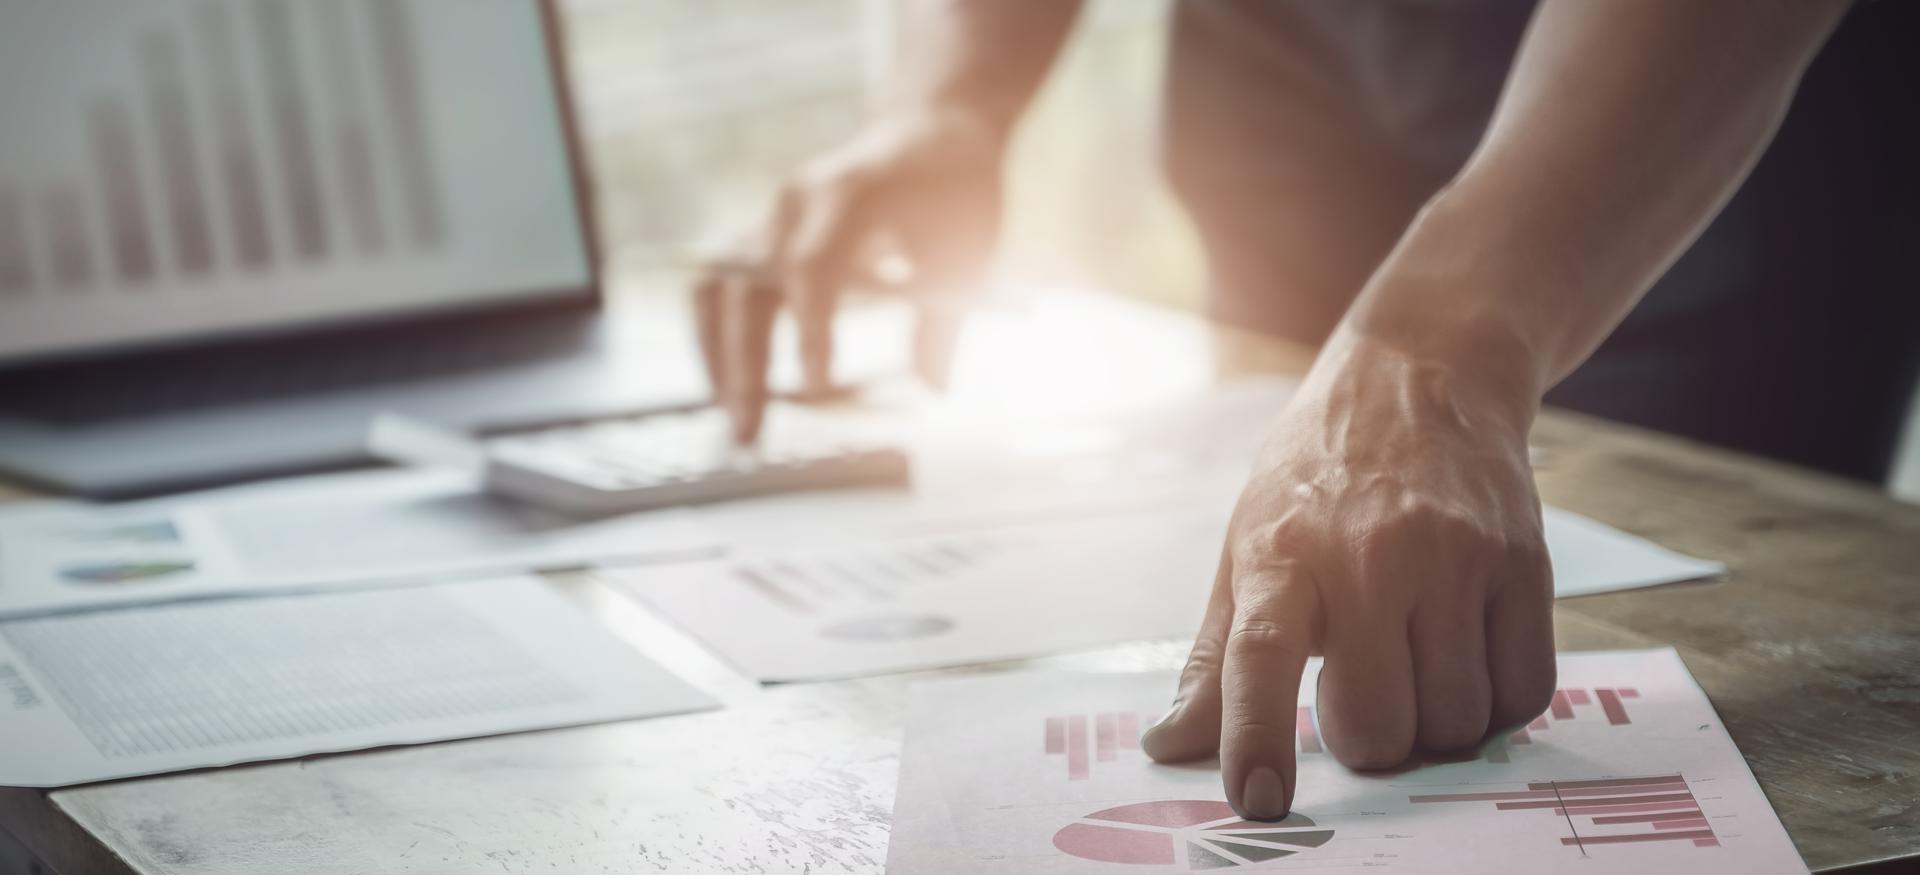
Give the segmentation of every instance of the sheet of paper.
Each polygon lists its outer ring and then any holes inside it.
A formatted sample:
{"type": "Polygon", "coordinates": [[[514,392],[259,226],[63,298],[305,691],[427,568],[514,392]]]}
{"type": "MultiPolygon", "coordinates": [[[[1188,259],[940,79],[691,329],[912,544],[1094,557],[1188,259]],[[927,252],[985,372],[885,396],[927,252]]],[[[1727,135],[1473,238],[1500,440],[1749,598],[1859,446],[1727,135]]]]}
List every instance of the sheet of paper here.
{"type": "Polygon", "coordinates": [[[1227,508],[1078,519],[696,563],[605,571],[602,576],[664,611],[745,671],[761,680],[780,681],[829,678],[998,659],[1190,632],[1199,622],[1224,535],[1227,508]]]}
{"type": "MultiPolygon", "coordinates": [[[[604,572],[618,587],[658,608],[750,674],[764,681],[820,679],[1005,659],[1138,639],[1196,633],[1216,570],[1231,500],[1184,503],[1187,509],[1149,513],[1118,502],[1103,516],[1097,506],[1072,510],[1067,518],[1018,526],[954,528],[939,534],[742,555],[696,563],[662,564],[604,572]]],[[[1684,557],[1577,515],[1549,508],[1545,520],[1559,595],[1590,593],[1686,580],[1722,573],[1721,565],[1684,557]]],[[[794,500],[783,505],[792,516],[808,517],[807,503],[794,500]]],[[[820,515],[845,517],[844,501],[820,515]]]]}
{"type": "Polygon", "coordinates": [[[1571,512],[1548,506],[1543,507],[1546,537],[1555,572],[1555,597],[1600,593],[1689,581],[1723,579],[1728,571],[1723,564],[1687,556],[1571,512]]]}
{"type": "Polygon", "coordinates": [[[1176,679],[1172,673],[1101,675],[1023,673],[922,684],[912,697],[887,869],[890,875],[1159,872],[1364,868],[1413,873],[1591,872],[1630,875],[1808,872],[1714,711],[1673,650],[1561,654],[1559,687],[1551,709],[1529,727],[1449,762],[1418,761],[1388,773],[1356,773],[1339,766],[1318,738],[1312,665],[1298,704],[1298,785],[1293,813],[1278,823],[1243,822],[1225,804],[1216,762],[1174,768],[1152,764],[1138,749],[1139,731],[1163,711],[1176,679]]]}
{"type": "Polygon", "coordinates": [[[0,786],[55,786],[262,760],[654,716],[717,707],[717,703],[627,646],[534,578],[520,577],[420,587],[211,600],[0,621],[0,774],[0,786]]]}
{"type": "Polygon", "coordinates": [[[481,494],[470,475],[433,470],[385,470],[307,477],[147,501],[102,505],[65,501],[29,503],[0,511],[0,617],[207,596],[331,586],[408,583],[666,557],[689,558],[717,551],[717,540],[689,511],[671,510],[585,523],[481,494]]]}

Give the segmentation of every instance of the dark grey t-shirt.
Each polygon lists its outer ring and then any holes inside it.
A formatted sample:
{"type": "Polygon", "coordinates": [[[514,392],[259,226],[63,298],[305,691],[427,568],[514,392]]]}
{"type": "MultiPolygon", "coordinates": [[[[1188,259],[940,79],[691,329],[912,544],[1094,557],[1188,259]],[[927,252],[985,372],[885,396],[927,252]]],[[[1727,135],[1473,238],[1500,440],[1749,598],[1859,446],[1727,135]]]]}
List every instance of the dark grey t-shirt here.
{"type": "Polygon", "coordinates": [[[1411,2],[1407,0],[1189,0],[1176,6],[1164,121],[1165,160],[1171,180],[1201,227],[1214,268],[1215,318],[1318,344],[1421,205],[1458,170],[1481,137],[1532,9],[1534,0],[1411,2]]]}
{"type": "MultiPolygon", "coordinates": [[[[1775,143],[1730,205],[1588,363],[1549,395],[1551,402],[1871,480],[1885,476],[1920,357],[1920,51],[1920,1],[1884,0],[1856,7],[1809,70],[1775,143]]],[[[1422,204],[1458,171],[1483,133],[1533,10],[1535,0],[1180,0],[1175,7],[1164,114],[1164,158],[1168,175],[1201,232],[1213,273],[1208,309],[1215,319],[1314,344],[1323,340],[1422,204]]]]}

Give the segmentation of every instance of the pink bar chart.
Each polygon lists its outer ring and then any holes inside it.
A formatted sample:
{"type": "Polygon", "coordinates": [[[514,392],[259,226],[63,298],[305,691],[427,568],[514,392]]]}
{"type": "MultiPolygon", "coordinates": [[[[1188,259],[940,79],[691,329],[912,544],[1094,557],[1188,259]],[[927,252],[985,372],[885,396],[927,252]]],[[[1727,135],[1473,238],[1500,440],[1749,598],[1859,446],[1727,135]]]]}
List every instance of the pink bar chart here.
{"type": "Polygon", "coordinates": [[[1547,815],[1565,823],[1573,835],[1560,837],[1560,844],[1585,850],[1588,846],[1630,843],[1688,841],[1697,847],[1717,847],[1719,843],[1683,776],[1676,774],[1631,778],[1539,782],[1527,784],[1525,790],[1408,796],[1412,804],[1459,803],[1492,803],[1495,811],[1547,815]]]}
{"type": "Polygon", "coordinates": [[[1091,715],[1081,714],[1046,717],[1044,725],[1044,751],[1048,756],[1064,756],[1067,779],[1071,781],[1089,780],[1092,776],[1092,764],[1118,761],[1122,750],[1138,750],[1141,727],[1150,724],[1158,714],[1138,712],[1103,712],[1091,715]]]}
{"type": "Polygon", "coordinates": [[[1576,706],[1591,706],[1597,702],[1608,723],[1615,726],[1628,725],[1632,723],[1623,700],[1639,698],[1637,688],[1621,687],[1587,689],[1573,688],[1559,689],[1554,692],[1548,711],[1535,719],[1525,728],[1529,730],[1542,731],[1551,728],[1552,721],[1567,721],[1579,718],[1576,706]]]}

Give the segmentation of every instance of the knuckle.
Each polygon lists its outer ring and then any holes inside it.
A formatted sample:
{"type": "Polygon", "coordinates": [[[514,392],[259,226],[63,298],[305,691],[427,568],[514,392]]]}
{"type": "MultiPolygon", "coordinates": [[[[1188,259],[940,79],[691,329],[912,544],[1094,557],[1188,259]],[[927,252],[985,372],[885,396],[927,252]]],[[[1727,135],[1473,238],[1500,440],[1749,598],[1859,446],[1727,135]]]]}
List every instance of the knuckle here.
{"type": "Polygon", "coordinates": [[[1208,636],[1197,639],[1191,650],[1183,675],[1188,672],[1205,672],[1216,668],[1221,664],[1224,654],[1220,644],[1208,636]]]}
{"type": "Polygon", "coordinates": [[[1258,617],[1242,617],[1235,620],[1230,632],[1228,646],[1230,650],[1243,653],[1250,652],[1274,655],[1287,655],[1303,649],[1305,644],[1289,625],[1270,618],[1258,617]]]}
{"type": "Polygon", "coordinates": [[[1415,727],[1409,724],[1403,727],[1381,723],[1345,728],[1324,734],[1328,748],[1342,764],[1355,769],[1372,770],[1392,768],[1406,761],[1413,751],[1415,727]]]}
{"type": "Polygon", "coordinates": [[[1524,570],[1529,578],[1537,580],[1550,578],[1551,572],[1551,558],[1543,536],[1536,532],[1530,532],[1525,537],[1507,539],[1506,552],[1514,566],[1524,570]]]}
{"type": "Polygon", "coordinates": [[[1333,749],[1337,759],[1350,768],[1363,771],[1390,769],[1406,761],[1412,750],[1410,743],[1388,740],[1363,738],[1350,741],[1333,749]]]}
{"type": "Polygon", "coordinates": [[[1535,677],[1509,681],[1495,691],[1493,713],[1490,718],[1492,725],[1501,726],[1517,725],[1545,713],[1551,702],[1555,683],[1554,673],[1548,672],[1535,677]]]}
{"type": "Polygon", "coordinates": [[[1452,503],[1428,499],[1416,501],[1403,511],[1398,526],[1389,527],[1398,530],[1387,534],[1413,538],[1442,545],[1478,546],[1499,539],[1496,533],[1490,531],[1477,516],[1452,503]]]}
{"type": "Polygon", "coordinates": [[[1276,641],[1284,638],[1287,630],[1281,623],[1274,619],[1262,617],[1243,617],[1236,618],[1232,628],[1232,637],[1258,642],[1263,641],[1276,641]]]}
{"type": "Polygon", "coordinates": [[[1242,739],[1257,739],[1268,736],[1283,735],[1290,739],[1294,727],[1289,723],[1283,725],[1262,715],[1242,712],[1231,715],[1223,721],[1223,731],[1242,739]]]}
{"type": "Polygon", "coordinates": [[[1255,556],[1283,556],[1290,555],[1309,542],[1316,532],[1315,528],[1309,524],[1296,512],[1288,511],[1275,516],[1253,519],[1246,519],[1238,526],[1241,535],[1236,539],[1240,548],[1255,556]]]}
{"type": "Polygon", "coordinates": [[[1550,622],[1553,594],[1553,573],[1551,567],[1539,568],[1524,567],[1519,571],[1505,575],[1499,584],[1498,591],[1503,597],[1510,598],[1518,597],[1538,622],[1550,622]]]}
{"type": "Polygon", "coordinates": [[[1488,722],[1488,711],[1484,707],[1474,712],[1463,709],[1432,716],[1424,720],[1420,733],[1421,742],[1425,747],[1443,751],[1461,749],[1478,743],[1486,733],[1488,722]]]}
{"type": "Polygon", "coordinates": [[[1406,761],[1413,751],[1418,727],[1414,719],[1356,719],[1357,715],[1335,709],[1322,710],[1322,735],[1329,751],[1343,764],[1355,769],[1372,770],[1392,768],[1406,761]]]}

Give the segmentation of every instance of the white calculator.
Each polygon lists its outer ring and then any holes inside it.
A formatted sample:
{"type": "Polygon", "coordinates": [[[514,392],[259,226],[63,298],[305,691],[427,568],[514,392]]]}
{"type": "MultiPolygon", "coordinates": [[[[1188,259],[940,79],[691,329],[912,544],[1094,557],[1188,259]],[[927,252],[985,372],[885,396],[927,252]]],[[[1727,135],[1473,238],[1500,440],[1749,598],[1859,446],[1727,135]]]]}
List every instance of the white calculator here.
{"type": "Polygon", "coordinates": [[[574,515],[594,516],[796,490],[868,485],[908,485],[911,476],[908,455],[896,445],[835,420],[777,403],[771,407],[759,443],[746,448],[733,443],[727,413],[712,407],[554,428],[478,440],[449,435],[419,422],[386,415],[376,423],[368,444],[377,456],[409,463],[461,464],[481,469],[487,491],[574,515]]]}

